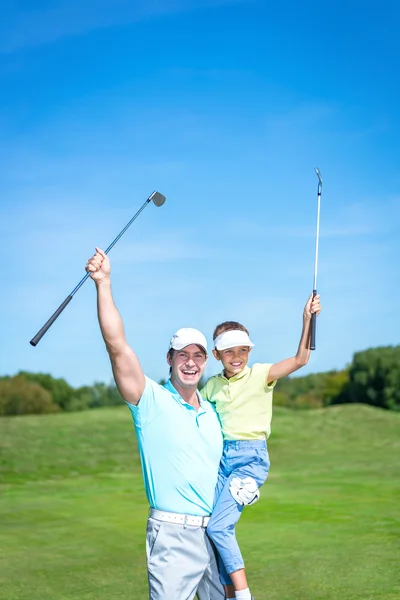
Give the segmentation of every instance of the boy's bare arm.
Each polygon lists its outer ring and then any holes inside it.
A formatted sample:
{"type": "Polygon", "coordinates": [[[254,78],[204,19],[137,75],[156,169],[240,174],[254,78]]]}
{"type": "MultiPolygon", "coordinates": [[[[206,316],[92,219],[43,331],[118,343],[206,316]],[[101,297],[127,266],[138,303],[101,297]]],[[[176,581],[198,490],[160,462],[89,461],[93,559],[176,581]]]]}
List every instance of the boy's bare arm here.
{"type": "Polygon", "coordinates": [[[286,359],[272,365],[269,371],[267,379],[267,384],[269,384],[276,380],[289,375],[307,364],[310,354],[310,342],[309,344],[310,332],[311,316],[314,312],[318,316],[321,310],[320,300],[320,296],[316,294],[315,298],[311,295],[308,300],[304,309],[303,316],[303,327],[298,350],[295,356],[286,359]]]}
{"type": "Polygon", "coordinates": [[[126,341],[122,320],[113,300],[111,289],[110,266],[109,259],[102,250],[96,247],[96,254],[87,262],[86,269],[91,274],[91,278],[95,281],[97,293],[97,306],[98,316],[101,332],[109,354],[116,385],[123,398],[130,404],[137,405],[142,395],[145,385],[145,378],[141,366],[137,357],[126,341]]]}

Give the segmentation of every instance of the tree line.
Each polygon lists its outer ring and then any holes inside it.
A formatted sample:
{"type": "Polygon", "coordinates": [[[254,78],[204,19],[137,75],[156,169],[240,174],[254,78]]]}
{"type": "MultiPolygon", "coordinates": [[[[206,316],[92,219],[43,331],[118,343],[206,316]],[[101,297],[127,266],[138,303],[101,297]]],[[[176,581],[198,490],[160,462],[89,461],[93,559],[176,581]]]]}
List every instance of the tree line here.
{"type": "MultiPolygon", "coordinates": [[[[390,410],[400,411],[400,346],[388,346],[369,349],[355,354],[351,363],[346,369],[313,374],[300,377],[285,378],[278,383],[274,393],[274,404],[297,409],[308,408],[320,408],[336,404],[353,403],[363,403],[390,410]]],[[[76,411],[102,407],[120,405],[123,401],[115,385],[102,383],[74,388],[63,379],[57,379],[48,374],[21,371],[15,376],[0,377],[0,416],[53,413],[67,411],[76,411]]]]}
{"type": "Polygon", "coordinates": [[[91,386],[85,386],[74,388],[61,378],[53,378],[50,374],[34,373],[22,371],[12,377],[8,376],[0,378],[0,416],[49,413],[78,411],[105,406],[113,406],[121,404],[122,399],[115,385],[111,384],[97,383],[91,386]]]}
{"type": "Polygon", "coordinates": [[[278,383],[277,390],[274,394],[274,404],[295,408],[319,408],[336,404],[355,403],[362,403],[386,409],[400,411],[400,345],[374,348],[355,353],[351,364],[344,370],[312,374],[301,377],[287,378],[278,383]]]}

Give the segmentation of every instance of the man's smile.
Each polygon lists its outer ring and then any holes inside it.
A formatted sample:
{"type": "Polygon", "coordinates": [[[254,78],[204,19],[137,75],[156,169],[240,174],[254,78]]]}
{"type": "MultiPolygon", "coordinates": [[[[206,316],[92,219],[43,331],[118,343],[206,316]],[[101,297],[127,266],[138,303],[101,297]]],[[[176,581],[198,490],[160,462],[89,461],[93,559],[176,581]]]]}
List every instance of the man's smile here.
{"type": "Polygon", "coordinates": [[[195,369],[183,369],[181,370],[184,375],[193,376],[197,375],[198,371],[195,369]]]}

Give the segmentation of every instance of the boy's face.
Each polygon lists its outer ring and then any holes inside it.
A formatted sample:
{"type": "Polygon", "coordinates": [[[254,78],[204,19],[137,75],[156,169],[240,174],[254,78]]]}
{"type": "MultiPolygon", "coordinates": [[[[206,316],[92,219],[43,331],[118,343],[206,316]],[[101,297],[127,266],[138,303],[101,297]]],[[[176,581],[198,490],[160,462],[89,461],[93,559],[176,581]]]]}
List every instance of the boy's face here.
{"type": "Polygon", "coordinates": [[[215,358],[221,361],[224,367],[225,375],[228,379],[242,371],[245,366],[247,365],[251,348],[247,346],[236,346],[234,347],[219,351],[214,349],[213,352],[215,358]]]}

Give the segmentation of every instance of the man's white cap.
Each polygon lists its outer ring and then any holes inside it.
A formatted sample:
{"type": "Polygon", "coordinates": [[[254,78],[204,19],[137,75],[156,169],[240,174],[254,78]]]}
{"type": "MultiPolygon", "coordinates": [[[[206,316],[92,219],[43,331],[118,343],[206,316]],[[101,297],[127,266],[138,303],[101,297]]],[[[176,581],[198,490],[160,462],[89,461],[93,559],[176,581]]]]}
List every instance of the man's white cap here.
{"type": "Polygon", "coordinates": [[[214,341],[214,348],[217,350],[225,350],[229,348],[240,346],[254,347],[254,345],[251,341],[248,335],[245,331],[239,330],[231,330],[221,333],[214,341]]]}
{"type": "Polygon", "coordinates": [[[203,333],[196,329],[192,328],[181,328],[172,336],[169,347],[170,349],[181,350],[187,346],[194,344],[200,346],[204,349],[207,355],[207,342],[206,338],[203,333]]]}

